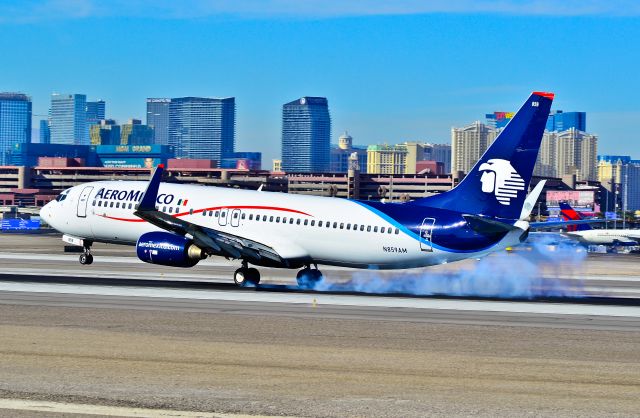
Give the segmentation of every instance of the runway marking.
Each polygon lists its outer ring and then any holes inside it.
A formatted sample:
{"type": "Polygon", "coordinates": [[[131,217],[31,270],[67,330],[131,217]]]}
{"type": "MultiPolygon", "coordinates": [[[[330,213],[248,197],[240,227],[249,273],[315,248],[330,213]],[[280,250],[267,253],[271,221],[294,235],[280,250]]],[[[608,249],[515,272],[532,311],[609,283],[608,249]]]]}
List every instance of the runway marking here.
{"type": "Polygon", "coordinates": [[[83,404],[43,401],[16,399],[0,399],[0,410],[15,410],[24,411],[43,412],[59,414],[77,414],[128,417],[174,417],[197,418],[239,418],[243,417],[262,418],[276,418],[271,416],[259,415],[233,414],[214,413],[187,411],[143,408],[137,408],[121,407],[87,404],[83,404]]]}
{"type": "Polygon", "coordinates": [[[337,295],[330,295],[319,293],[288,293],[237,291],[193,290],[134,287],[115,287],[99,285],[79,285],[36,283],[0,282],[0,291],[108,296],[183,299],[273,303],[305,304],[311,306],[314,302],[319,309],[323,305],[426,309],[541,314],[628,317],[640,317],[640,307],[576,304],[486,301],[433,299],[425,299],[393,297],[337,295]]]}

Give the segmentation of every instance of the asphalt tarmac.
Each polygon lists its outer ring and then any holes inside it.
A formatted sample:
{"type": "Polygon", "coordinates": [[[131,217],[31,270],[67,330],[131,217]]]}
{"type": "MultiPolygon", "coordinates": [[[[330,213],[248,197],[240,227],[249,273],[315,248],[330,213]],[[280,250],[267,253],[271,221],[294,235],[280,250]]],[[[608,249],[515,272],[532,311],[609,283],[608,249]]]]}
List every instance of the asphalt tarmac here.
{"type": "MultiPolygon", "coordinates": [[[[106,411],[101,406],[120,407],[109,413],[122,416],[167,416],[167,410],[260,415],[341,416],[636,416],[640,408],[640,308],[632,303],[622,306],[369,296],[360,295],[237,290],[221,284],[194,286],[212,273],[218,283],[224,280],[223,273],[234,268],[233,263],[215,262],[184,273],[170,272],[172,280],[187,280],[165,288],[130,282],[106,282],[101,270],[110,277],[131,276],[162,281],[161,268],[138,264],[125,253],[132,248],[96,248],[96,257],[113,257],[90,267],[94,279],[59,251],[54,237],[32,237],[13,239],[0,235],[0,262],[3,268],[0,284],[0,416],[79,416],[77,405],[86,405],[81,411],[106,411]],[[33,410],[33,402],[55,402],[33,410]],[[41,260],[25,258],[25,254],[41,254],[41,260]],[[36,280],[55,274],[57,281],[36,280]],[[133,414],[140,407],[143,415],[133,414]]],[[[586,274],[599,277],[601,267],[608,266],[600,281],[634,283],[637,258],[631,256],[615,259],[598,256],[589,259],[586,274]]],[[[275,283],[291,284],[291,276],[277,277],[277,271],[267,273],[275,283]]],[[[349,270],[335,269],[336,280],[348,276],[349,270]]]]}

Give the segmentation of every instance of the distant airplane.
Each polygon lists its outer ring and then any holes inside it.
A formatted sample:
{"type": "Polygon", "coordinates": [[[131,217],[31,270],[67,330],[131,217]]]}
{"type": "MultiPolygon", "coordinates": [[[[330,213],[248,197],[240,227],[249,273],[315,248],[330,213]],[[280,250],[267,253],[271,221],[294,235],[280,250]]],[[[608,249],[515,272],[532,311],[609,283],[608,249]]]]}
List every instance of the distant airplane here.
{"type": "Polygon", "coordinates": [[[145,262],[169,266],[190,267],[209,256],[220,256],[239,261],[240,267],[234,272],[234,282],[241,286],[259,284],[259,270],[248,265],[300,269],[297,275],[298,285],[312,288],[322,277],[318,264],[368,269],[397,269],[427,266],[483,256],[521,243],[535,224],[527,221],[542,188],[542,183],[526,196],[553,97],[553,93],[533,92],[528,99],[464,179],[451,191],[405,203],[389,203],[189,185],[161,183],[163,165],[158,166],[149,182],[123,181],[101,181],[88,183],[67,189],[41,210],[41,216],[47,223],[63,233],[64,242],[85,247],[79,261],[83,264],[92,264],[91,245],[95,242],[135,245],[139,258],[145,262]]]}
{"type": "MultiPolygon", "coordinates": [[[[640,244],[640,230],[628,229],[592,229],[589,224],[583,223],[571,227],[563,234],[585,245],[629,245],[634,246],[640,244]]],[[[584,218],[566,202],[561,202],[560,205],[561,214],[564,221],[576,221],[581,220],[584,218]]]]}

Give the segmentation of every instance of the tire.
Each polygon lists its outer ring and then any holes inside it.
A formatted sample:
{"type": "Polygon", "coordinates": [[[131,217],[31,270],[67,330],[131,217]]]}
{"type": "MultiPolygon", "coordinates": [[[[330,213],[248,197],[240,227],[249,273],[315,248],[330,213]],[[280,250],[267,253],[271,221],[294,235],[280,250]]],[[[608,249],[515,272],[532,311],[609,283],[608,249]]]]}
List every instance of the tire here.
{"type": "Polygon", "coordinates": [[[251,285],[256,286],[260,283],[260,275],[259,271],[255,268],[247,268],[246,271],[245,277],[246,279],[247,285],[251,285]]]}
{"type": "Polygon", "coordinates": [[[296,277],[297,282],[299,288],[309,290],[314,289],[319,282],[323,279],[322,273],[317,269],[310,269],[306,268],[299,271],[296,277]]]}
{"type": "Polygon", "coordinates": [[[233,276],[235,284],[240,287],[245,287],[247,283],[246,276],[246,269],[240,268],[234,272],[234,276],[233,276]]]}
{"type": "Polygon", "coordinates": [[[90,254],[84,253],[79,256],[79,260],[80,264],[84,265],[88,265],[92,264],[93,260],[93,256],[90,254]]]}

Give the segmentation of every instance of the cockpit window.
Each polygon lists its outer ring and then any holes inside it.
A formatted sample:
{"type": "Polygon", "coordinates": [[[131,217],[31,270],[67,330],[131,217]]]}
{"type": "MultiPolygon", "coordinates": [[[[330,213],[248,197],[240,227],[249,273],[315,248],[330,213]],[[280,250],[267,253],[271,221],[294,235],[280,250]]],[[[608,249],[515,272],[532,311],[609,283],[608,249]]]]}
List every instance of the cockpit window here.
{"type": "Polygon", "coordinates": [[[67,197],[67,193],[61,193],[61,194],[57,196],[55,200],[59,202],[64,201],[67,197]]]}

